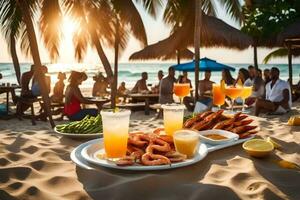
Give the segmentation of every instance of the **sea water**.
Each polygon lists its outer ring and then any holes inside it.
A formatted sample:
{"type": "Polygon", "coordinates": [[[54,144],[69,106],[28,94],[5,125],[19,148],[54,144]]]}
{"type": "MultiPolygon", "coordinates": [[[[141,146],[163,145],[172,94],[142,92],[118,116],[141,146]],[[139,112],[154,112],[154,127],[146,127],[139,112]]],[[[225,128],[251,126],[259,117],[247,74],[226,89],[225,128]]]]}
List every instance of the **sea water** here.
{"type": "MultiPolygon", "coordinates": [[[[138,79],[139,80],[141,77],[141,72],[148,72],[148,79],[147,83],[154,85],[158,83],[157,76],[157,72],[162,69],[165,75],[167,75],[168,67],[176,63],[133,63],[120,63],[118,73],[118,81],[119,85],[122,81],[126,82],[126,88],[132,88],[138,79]]],[[[51,85],[53,86],[56,81],[56,77],[58,72],[66,72],[68,76],[71,70],[85,71],[88,76],[88,80],[84,81],[81,87],[84,88],[92,88],[94,82],[92,78],[97,72],[104,72],[103,66],[102,68],[100,64],[98,65],[82,64],[44,64],[48,67],[49,75],[51,75],[51,85]]],[[[0,84],[4,82],[17,83],[13,65],[12,63],[0,63],[0,72],[3,76],[3,80],[0,80],[0,84]]],[[[263,70],[267,68],[269,69],[274,66],[278,67],[280,70],[280,78],[284,80],[288,79],[288,64],[267,64],[265,65],[259,65],[259,68],[263,70]]],[[[293,64],[293,81],[295,85],[299,80],[300,68],[300,64],[293,64]]],[[[226,64],[235,68],[235,72],[232,72],[232,76],[235,78],[237,77],[237,73],[240,68],[246,68],[251,64],[226,64]]],[[[215,82],[219,82],[221,78],[221,72],[212,72],[211,80],[215,82]]],[[[21,69],[21,73],[27,72],[30,68],[31,63],[20,63],[21,69]]],[[[189,76],[194,86],[194,73],[190,71],[189,76]]],[[[203,73],[200,72],[200,79],[204,78],[203,77],[203,73]]],[[[181,73],[176,72],[176,77],[181,73]]]]}

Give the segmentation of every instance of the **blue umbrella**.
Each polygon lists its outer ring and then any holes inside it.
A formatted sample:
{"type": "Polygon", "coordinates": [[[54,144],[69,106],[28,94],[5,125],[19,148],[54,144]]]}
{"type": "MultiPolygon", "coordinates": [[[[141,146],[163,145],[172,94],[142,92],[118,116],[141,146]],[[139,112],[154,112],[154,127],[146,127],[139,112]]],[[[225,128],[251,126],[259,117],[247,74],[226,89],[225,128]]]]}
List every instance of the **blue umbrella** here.
{"type": "MultiPolygon", "coordinates": [[[[231,71],[235,71],[235,68],[231,67],[230,66],[219,63],[214,60],[209,59],[205,57],[205,58],[200,59],[200,65],[199,70],[201,71],[199,72],[208,70],[213,71],[222,71],[223,69],[227,69],[231,71]]],[[[180,71],[193,72],[195,68],[195,61],[191,61],[193,62],[184,63],[171,66],[174,67],[176,71],[180,71]]]]}

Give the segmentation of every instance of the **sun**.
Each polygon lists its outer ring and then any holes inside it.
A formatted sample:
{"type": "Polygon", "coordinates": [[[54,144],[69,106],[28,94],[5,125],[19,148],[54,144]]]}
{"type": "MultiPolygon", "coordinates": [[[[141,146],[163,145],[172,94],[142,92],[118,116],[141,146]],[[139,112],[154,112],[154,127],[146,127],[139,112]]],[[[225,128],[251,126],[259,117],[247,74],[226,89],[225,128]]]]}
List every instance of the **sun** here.
{"type": "Polygon", "coordinates": [[[74,19],[73,19],[69,16],[64,16],[63,18],[62,29],[64,36],[67,37],[73,36],[74,33],[78,27],[77,28],[77,24],[74,19]]]}

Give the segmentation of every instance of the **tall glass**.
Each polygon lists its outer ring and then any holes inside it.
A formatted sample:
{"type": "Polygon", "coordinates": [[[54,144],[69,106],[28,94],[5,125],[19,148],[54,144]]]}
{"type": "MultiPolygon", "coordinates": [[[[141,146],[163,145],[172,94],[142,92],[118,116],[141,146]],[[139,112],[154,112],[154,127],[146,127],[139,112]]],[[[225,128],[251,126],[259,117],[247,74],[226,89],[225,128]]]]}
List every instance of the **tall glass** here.
{"type": "Polygon", "coordinates": [[[109,159],[113,159],[120,158],[126,156],[127,147],[127,143],[129,130],[129,124],[130,114],[131,114],[130,110],[120,110],[117,112],[113,112],[113,110],[102,110],[101,113],[103,125],[103,129],[104,145],[106,156],[109,159]]]}
{"type": "Polygon", "coordinates": [[[166,134],[172,136],[175,131],[182,129],[183,125],[184,111],[185,106],[184,105],[172,104],[165,104],[167,105],[162,105],[164,118],[164,126],[166,134]]]}
{"type": "Polygon", "coordinates": [[[182,103],[182,99],[186,96],[188,96],[190,92],[190,84],[188,83],[174,83],[173,90],[176,96],[178,96],[180,100],[180,103],[182,103]]]}
{"type": "Polygon", "coordinates": [[[232,106],[231,110],[233,113],[233,108],[235,99],[239,97],[240,97],[241,94],[243,90],[243,87],[239,86],[235,86],[231,85],[233,86],[226,86],[225,88],[225,92],[228,97],[230,97],[230,98],[232,102],[232,106]]]}
{"type": "Polygon", "coordinates": [[[221,88],[221,85],[213,84],[213,104],[217,106],[218,106],[218,107],[220,111],[221,106],[225,103],[225,95],[221,88]]]}
{"type": "Polygon", "coordinates": [[[252,92],[252,86],[245,86],[244,85],[243,90],[240,96],[241,97],[243,101],[242,112],[245,112],[245,105],[244,107],[245,103],[245,100],[249,97],[251,96],[252,92]]]}

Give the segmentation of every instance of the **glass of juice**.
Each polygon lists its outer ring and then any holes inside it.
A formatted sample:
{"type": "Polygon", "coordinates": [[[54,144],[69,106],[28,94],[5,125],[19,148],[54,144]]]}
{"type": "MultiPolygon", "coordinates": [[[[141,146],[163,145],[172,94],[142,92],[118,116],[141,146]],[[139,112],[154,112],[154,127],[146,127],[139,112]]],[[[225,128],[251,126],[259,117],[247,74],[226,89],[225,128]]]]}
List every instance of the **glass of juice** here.
{"type": "Polygon", "coordinates": [[[219,111],[221,107],[225,102],[225,95],[221,88],[221,85],[215,84],[213,84],[213,104],[219,107],[219,111]]]}
{"type": "Polygon", "coordinates": [[[190,130],[183,129],[175,132],[173,136],[174,140],[175,147],[177,152],[187,155],[188,158],[193,158],[197,150],[199,143],[199,137],[197,132],[190,130]]]}
{"type": "Polygon", "coordinates": [[[129,130],[129,124],[130,114],[131,114],[130,110],[120,110],[116,112],[112,110],[103,110],[101,112],[103,127],[104,146],[106,157],[109,159],[115,159],[120,158],[126,156],[127,147],[127,143],[129,130]]]}
{"type": "Polygon", "coordinates": [[[236,98],[240,97],[241,94],[243,90],[243,87],[236,85],[238,86],[231,85],[230,86],[226,86],[225,88],[225,92],[228,97],[230,97],[230,98],[232,102],[232,106],[231,110],[233,113],[233,108],[234,102],[236,98]]]}
{"type": "Polygon", "coordinates": [[[184,105],[172,104],[165,104],[167,105],[162,105],[164,118],[164,126],[166,134],[172,136],[174,132],[180,129],[182,129],[183,125],[184,110],[185,106],[184,105]]]}
{"type": "Polygon", "coordinates": [[[244,107],[245,103],[245,100],[249,97],[251,96],[252,92],[252,86],[245,86],[244,85],[243,90],[240,96],[242,98],[243,102],[242,112],[245,112],[245,105],[244,107]]]}
{"type": "Polygon", "coordinates": [[[188,83],[174,83],[173,90],[176,96],[178,96],[180,100],[180,103],[182,103],[182,99],[186,96],[188,96],[190,92],[190,84],[188,83]]]}

